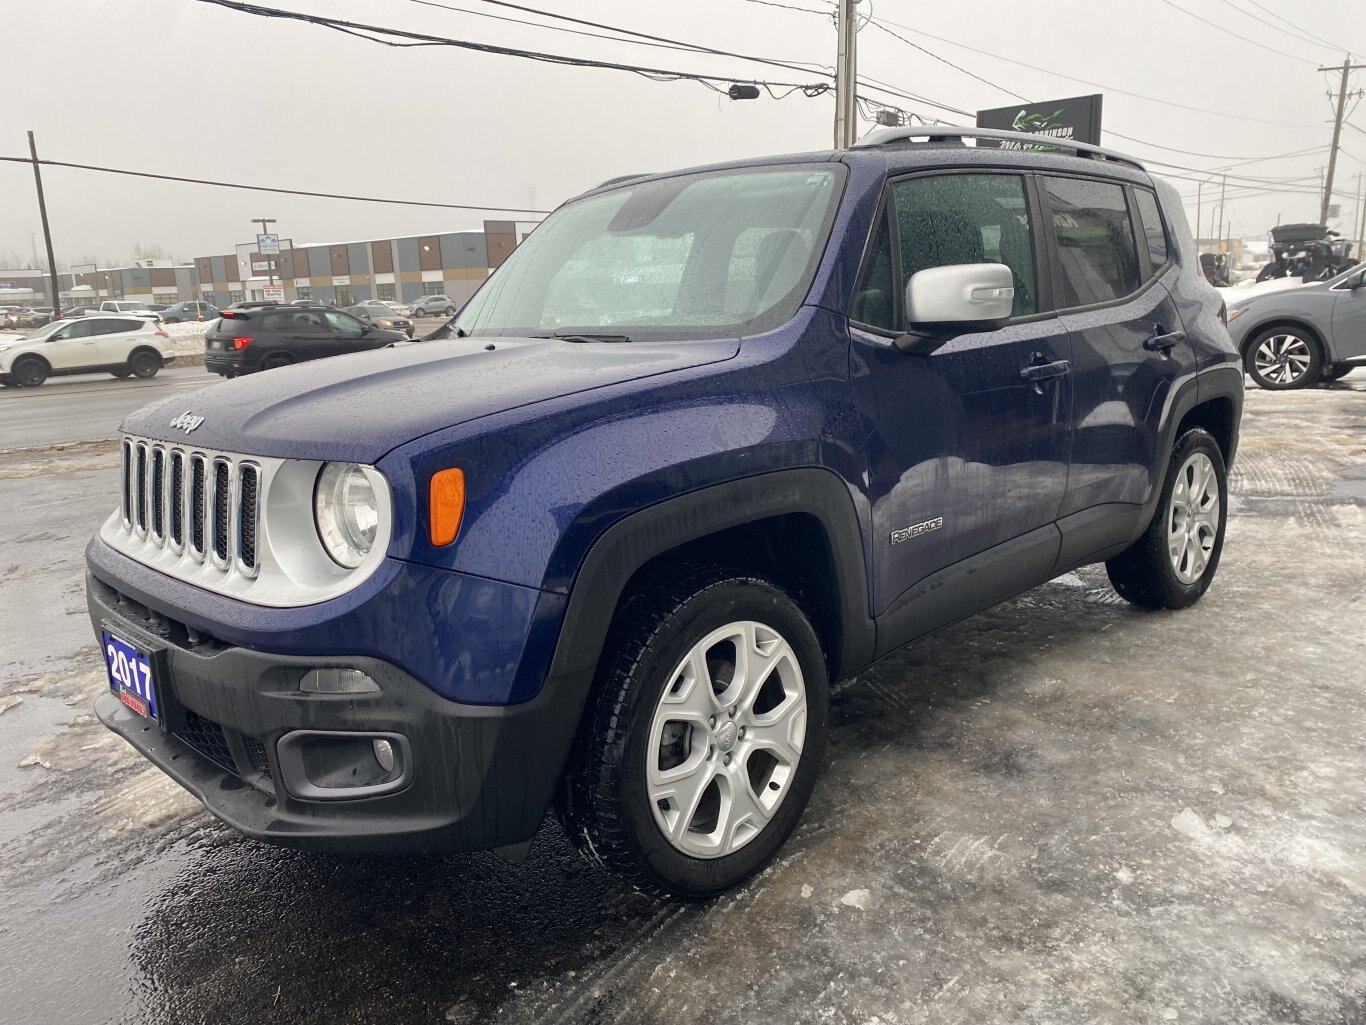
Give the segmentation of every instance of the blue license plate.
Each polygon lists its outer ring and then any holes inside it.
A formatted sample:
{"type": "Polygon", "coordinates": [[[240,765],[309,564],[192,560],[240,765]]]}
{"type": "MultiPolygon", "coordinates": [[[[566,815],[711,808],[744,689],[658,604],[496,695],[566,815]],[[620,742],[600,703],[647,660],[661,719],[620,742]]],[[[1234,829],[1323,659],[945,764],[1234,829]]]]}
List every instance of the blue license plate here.
{"type": "Polygon", "coordinates": [[[151,665],[148,655],[137,650],[134,646],[106,630],[102,634],[107,667],[111,690],[120,701],[143,717],[158,720],[158,709],[151,665]]]}

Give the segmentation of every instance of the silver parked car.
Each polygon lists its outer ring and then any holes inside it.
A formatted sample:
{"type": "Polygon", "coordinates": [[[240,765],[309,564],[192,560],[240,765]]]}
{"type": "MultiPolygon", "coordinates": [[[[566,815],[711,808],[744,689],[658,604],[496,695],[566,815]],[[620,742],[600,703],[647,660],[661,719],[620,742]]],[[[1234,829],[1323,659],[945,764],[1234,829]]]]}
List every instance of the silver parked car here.
{"type": "Polygon", "coordinates": [[[411,315],[416,318],[426,316],[443,316],[448,318],[454,316],[458,306],[453,299],[445,295],[431,295],[423,297],[411,305],[411,315]]]}
{"type": "Polygon", "coordinates": [[[1329,280],[1257,295],[1229,304],[1227,329],[1244,357],[1246,371],[1261,388],[1279,390],[1306,387],[1320,380],[1335,380],[1366,363],[1366,266],[1357,265],[1329,280]]]}

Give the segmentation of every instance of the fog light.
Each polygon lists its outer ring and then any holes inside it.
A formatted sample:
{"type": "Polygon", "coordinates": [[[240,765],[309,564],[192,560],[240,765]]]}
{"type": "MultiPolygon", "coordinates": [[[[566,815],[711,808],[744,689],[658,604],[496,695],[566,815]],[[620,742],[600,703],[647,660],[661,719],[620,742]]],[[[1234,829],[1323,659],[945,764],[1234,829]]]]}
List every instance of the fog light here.
{"type": "Polygon", "coordinates": [[[356,669],[340,668],[316,668],[305,674],[299,685],[300,690],[307,693],[330,694],[352,694],[375,693],[380,691],[379,685],[370,676],[356,669]]]}
{"type": "Polygon", "coordinates": [[[386,775],[394,770],[395,758],[393,748],[389,741],[377,738],[373,743],[374,756],[377,762],[386,775]]]}

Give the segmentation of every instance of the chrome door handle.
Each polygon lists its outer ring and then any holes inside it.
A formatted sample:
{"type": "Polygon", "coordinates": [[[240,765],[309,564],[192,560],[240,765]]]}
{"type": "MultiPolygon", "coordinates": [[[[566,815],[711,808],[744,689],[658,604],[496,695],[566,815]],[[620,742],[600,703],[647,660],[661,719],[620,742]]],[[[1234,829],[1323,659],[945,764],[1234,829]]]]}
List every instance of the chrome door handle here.
{"type": "Polygon", "coordinates": [[[1047,379],[1062,376],[1070,372],[1070,362],[1065,360],[1048,363],[1028,366],[1021,369],[1019,378],[1026,382],[1037,383],[1047,379]]]}
{"type": "Polygon", "coordinates": [[[1188,335],[1183,331],[1176,331],[1168,333],[1161,333],[1162,330],[1160,326],[1156,329],[1159,333],[1146,339],[1143,344],[1145,350],[1166,352],[1179,343],[1186,341],[1188,335]]]}

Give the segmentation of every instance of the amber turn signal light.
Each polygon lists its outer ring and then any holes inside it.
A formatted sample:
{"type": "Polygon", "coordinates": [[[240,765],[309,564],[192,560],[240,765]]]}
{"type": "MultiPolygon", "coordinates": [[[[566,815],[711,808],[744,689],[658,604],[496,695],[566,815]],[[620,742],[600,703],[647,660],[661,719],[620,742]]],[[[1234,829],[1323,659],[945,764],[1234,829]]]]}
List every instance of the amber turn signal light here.
{"type": "Polygon", "coordinates": [[[462,469],[451,468],[438,471],[432,476],[429,493],[430,537],[432,544],[439,547],[453,543],[459,531],[465,503],[465,483],[462,469]]]}

